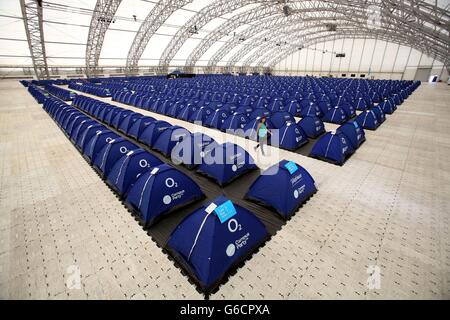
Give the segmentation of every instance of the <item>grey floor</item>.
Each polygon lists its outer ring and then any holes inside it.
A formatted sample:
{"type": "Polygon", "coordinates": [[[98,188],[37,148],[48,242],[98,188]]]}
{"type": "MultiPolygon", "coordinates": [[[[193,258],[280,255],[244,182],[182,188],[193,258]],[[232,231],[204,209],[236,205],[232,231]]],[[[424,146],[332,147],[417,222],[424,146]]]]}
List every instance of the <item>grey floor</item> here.
{"type": "MultiPolygon", "coordinates": [[[[203,130],[219,141],[234,141],[249,150],[263,169],[283,158],[295,161],[304,166],[315,178],[319,191],[269,242],[213,295],[211,299],[327,299],[370,299],[385,298],[450,299],[450,87],[443,84],[430,86],[424,83],[376,132],[367,132],[367,141],[342,168],[277,148],[270,148],[271,156],[265,157],[253,153],[252,142],[171,119],[170,123],[183,125],[191,130],[203,130]]],[[[51,119],[18,82],[4,80],[0,85],[0,298],[35,299],[199,299],[203,298],[146,234],[84,160],[51,119]]],[[[167,117],[139,111],[161,119],[167,117]]]]}

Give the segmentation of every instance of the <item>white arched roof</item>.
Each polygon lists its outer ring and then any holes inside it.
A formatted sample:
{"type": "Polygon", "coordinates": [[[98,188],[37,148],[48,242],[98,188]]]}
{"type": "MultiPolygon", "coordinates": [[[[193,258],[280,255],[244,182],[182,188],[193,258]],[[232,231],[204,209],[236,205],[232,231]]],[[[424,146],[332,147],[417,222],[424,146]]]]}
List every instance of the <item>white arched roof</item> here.
{"type": "MultiPolygon", "coordinates": [[[[49,68],[68,66],[86,68],[87,74],[95,74],[97,68],[110,66],[123,67],[130,72],[136,72],[139,67],[156,66],[165,71],[168,66],[209,66],[255,65],[252,56],[265,61],[259,65],[272,66],[299,48],[338,38],[372,38],[396,43],[414,48],[448,65],[450,42],[449,33],[450,29],[449,0],[369,0],[365,1],[355,0],[302,1],[286,0],[82,0],[42,0],[41,16],[44,57],[36,58],[36,51],[43,49],[34,43],[30,48],[25,25],[30,23],[30,16],[24,15],[21,3],[28,7],[38,6],[35,0],[1,0],[0,5],[0,66],[31,66],[35,63],[45,63],[49,68]],[[256,51],[264,52],[271,59],[263,59],[256,51]]],[[[40,36],[31,34],[34,40],[40,36]]]]}

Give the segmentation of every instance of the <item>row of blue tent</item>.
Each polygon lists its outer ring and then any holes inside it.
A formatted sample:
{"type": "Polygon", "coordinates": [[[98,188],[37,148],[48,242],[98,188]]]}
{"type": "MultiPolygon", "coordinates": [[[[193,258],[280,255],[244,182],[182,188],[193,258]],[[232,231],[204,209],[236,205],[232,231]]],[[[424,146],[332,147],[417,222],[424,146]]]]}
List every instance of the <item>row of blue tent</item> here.
{"type": "MultiPolygon", "coordinates": [[[[197,184],[182,172],[165,163],[150,153],[112,131],[98,121],[88,117],[77,109],[49,95],[44,102],[44,108],[67,135],[75,145],[121,197],[144,217],[153,223],[157,218],[166,214],[173,208],[178,208],[204,196],[197,184]]],[[[231,268],[240,262],[269,237],[268,233],[264,225],[253,213],[241,206],[235,204],[223,196],[219,196],[185,217],[173,231],[165,248],[181,261],[183,266],[193,274],[197,282],[205,292],[213,289],[231,268]]],[[[264,171],[248,190],[247,198],[269,205],[282,215],[289,216],[316,191],[313,179],[305,169],[294,163],[284,160],[264,171]],[[272,182],[287,186],[275,192],[267,188],[272,182]]]]}
{"type": "Polygon", "coordinates": [[[198,172],[202,173],[210,177],[220,185],[225,185],[248,171],[257,169],[253,159],[241,146],[230,143],[219,144],[213,139],[205,134],[193,133],[182,127],[172,125],[165,121],[160,121],[133,111],[105,103],[79,94],[74,100],[73,104],[94,117],[166,156],[177,162],[185,164],[191,168],[196,168],[198,172]]]}
{"type": "Polygon", "coordinates": [[[45,101],[49,94],[44,90],[37,86],[33,85],[29,85],[27,90],[38,103],[41,104],[45,101]]]}
{"type": "Polygon", "coordinates": [[[68,86],[71,90],[72,89],[86,93],[95,95],[101,97],[111,97],[111,93],[110,89],[106,88],[103,87],[97,84],[93,84],[89,82],[83,81],[71,81],[68,86]]]}
{"type": "MultiPolygon", "coordinates": [[[[221,186],[237,178],[243,173],[256,167],[252,158],[244,149],[235,144],[229,143],[219,144],[206,134],[197,132],[192,134],[182,127],[172,126],[166,122],[156,120],[151,117],[145,116],[127,109],[122,109],[86,96],[79,95],[73,102],[75,106],[99,120],[104,119],[104,123],[109,125],[131,138],[136,140],[169,157],[174,164],[184,164],[189,168],[194,168],[198,166],[198,172],[213,177],[221,186]],[[111,114],[101,115],[104,108],[109,108],[111,114]],[[216,164],[217,156],[223,158],[216,164]],[[180,139],[172,137],[177,134],[180,139]]],[[[282,216],[287,217],[293,214],[293,210],[279,211],[282,216]]],[[[306,176],[308,172],[301,168],[301,172],[306,176]]],[[[303,198],[296,205],[300,205],[307,198],[303,198]]],[[[275,204],[268,204],[276,208],[275,204]]]]}
{"type": "Polygon", "coordinates": [[[47,92],[55,96],[64,101],[70,101],[74,99],[76,95],[75,93],[69,90],[55,86],[52,84],[48,84],[44,87],[47,92]]]}

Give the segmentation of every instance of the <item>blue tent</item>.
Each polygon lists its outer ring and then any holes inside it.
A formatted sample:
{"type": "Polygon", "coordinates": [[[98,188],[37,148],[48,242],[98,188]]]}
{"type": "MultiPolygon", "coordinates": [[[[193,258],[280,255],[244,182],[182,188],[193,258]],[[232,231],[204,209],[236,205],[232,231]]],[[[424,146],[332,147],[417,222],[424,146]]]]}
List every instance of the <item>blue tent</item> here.
{"type": "Polygon", "coordinates": [[[143,115],[139,113],[133,112],[131,112],[123,119],[118,128],[118,130],[126,134],[128,134],[129,131],[133,124],[139,119],[143,117],[143,115]]]}
{"type": "Polygon", "coordinates": [[[377,118],[379,124],[381,125],[386,119],[385,115],[382,108],[378,105],[370,109],[374,112],[374,113],[377,118]]]}
{"type": "Polygon", "coordinates": [[[64,112],[65,113],[61,115],[61,128],[68,134],[69,131],[71,127],[71,125],[74,120],[75,119],[81,117],[86,117],[84,114],[79,111],[75,109],[71,109],[73,110],[68,110],[64,112]]]}
{"type": "Polygon", "coordinates": [[[324,124],[321,119],[315,116],[309,116],[302,118],[298,123],[298,124],[303,130],[309,138],[316,138],[325,132],[325,129],[324,124]]]}
{"type": "Polygon", "coordinates": [[[340,132],[344,134],[348,139],[353,149],[357,149],[366,139],[365,138],[365,133],[363,128],[355,121],[349,121],[349,122],[342,124],[337,130],[336,128],[336,132],[340,132]]]}
{"type": "Polygon", "coordinates": [[[166,156],[170,156],[172,150],[175,145],[187,137],[189,137],[191,133],[186,129],[180,126],[171,126],[163,131],[156,140],[153,146],[153,148],[157,150],[166,156]]]}
{"type": "Polygon", "coordinates": [[[110,125],[112,125],[112,122],[116,116],[116,115],[125,110],[125,109],[118,107],[110,107],[105,111],[105,115],[103,121],[110,125]]]}
{"type": "Polygon", "coordinates": [[[127,133],[129,136],[134,138],[138,140],[141,134],[147,126],[156,121],[157,120],[152,117],[146,116],[142,116],[135,121],[130,128],[127,133]]]}
{"type": "Polygon", "coordinates": [[[127,140],[123,138],[118,138],[111,140],[106,144],[105,144],[95,157],[93,163],[93,167],[98,170],[101,175],[106,177],[109,173],[111,169],[116,162],[121,157],[130,151],[138,148],[136,145],[127,140]]]}
{"type": "Polygon", "coordinates": [[[288,100],[284,108],[284,111],[288,112],[294,116],[300,114],[301,110],[301,108],[299,102],[296,100],[288,100]]]}
{"type": "Polygon", "coordinates": [[[390,99],[386,99],[386,100],[379,104],[379,105],[385,114],[393,114],[396,109],[395,105],[394,105],[390,99]]]}
{"type": "Polygon", "coordinates": [[[109,141],[119,138],[117,134],[107,129],[102,129],[93,136],[89,141],[85,143],[83,150],[83,154],[91,163],[96,156],[109,141]]]}
{"type": "Polygon", "coordinates": [[[204,157],[204,162],[198,167],[198,171],[207,175],[217,181],[220,186],[224,185],[246,172],[257,168],[252,157],[242,148],[235,144],[227,142],[216,147],[204,157]]]}
{"type": "Polygon", "coordinates": [[[283,218],[287,218],[294,214],[297,209],[304,203],[317,191],[314,180],[308,172],[302,167],[294,162],[283,160],[278,163],[265,170],[253,183],[246,194],[246,198],[262,203],[275,209],[283,218]]]}
{"type": "Polygon", "coordinates": [[[73,129],[71,135],[70,134],[70,139],[75,145],[79,137],[89,125],[93,125],[98,124],[98,122],[89,118],[82,121],[73,129]]]}
{"type": "Polygon", "coordinates": [[[180,171],[171,166],[166,164],[162,164],[147,171],[140,176],[129,190],[126,202],[136,211],[147,226],[155,223],[157,218],[176,209],[203,198],[204,194],[193,180],[180,171]]]}
{"type": "MultiPolygon", "coordinates": [[[[256,131],[261,118],[257,117],[256,119],[252,120],[251,120],[245,125],[243,129],[244,131],[244,137],[251,139],[256,141],[258,138],[257,132],[256,131]]],[[[272,129],[273,127],[272,123],[271,122],[267,117],[266,119],[266,124],[267,128],[272,129]]]]}
{"type": "Polygon", "coordinates": [[[189,215],[178,225],[171,235],[167,244],[169,250],[176,258],[180,260],[189,273],[195,277],[196,281],[204,291],[209,292],[217,286],[229,270],[243,260],[269,237],[268,233],[264,225],[253,213],[242,207],[234,204],[224,196],[220,196],[189,215]]]}
{"type": "Polygon", "coordinates": [[[175,103],[167,110],[166,115],[174,118],[180,113],[183,108],[185,108],[185,104],[179,101],[178,101],[175,103]]]}
{"type": "Polygon", "coordinates": [[[106,129],[107,128],[98,123],[94,123],[96,124],[91,124],[87,126],[84,130],[84,131],[79,134],[76,142],[76,146],[77,146],[79,150],[84,150],[85,143],[86,145],[96,133],[106,129]]]}
{"type": "Polygon", "coordinates": [[[315,116],[320,117],[323,115],[321,110],[315,103],[311,102],[306,106],[301,108],[300,115],[302,117],[311,116],[315,116]]]}
{"type": "Polygon", "coordinates": [[[253,112],[249,115],[249,119],[255,119],[259,117],[260,119],[263,115],[267,119],[271,116],[271,112],[268,109],[264,108],[257,108],[252,111],[253,112]]]}
{"type": "Polygon", "coordinates": [[[366,101],[363,97],[359,97],[356,103],[356,109],[360,111],[364,111],[368,109],[368,105],[366,101]]]}
{"type": "Polygon", "coordinates": [[[379,127],[379,123],[375,114],[372,110],[366,110],[357,116],[355,120],[359,125],[365,129],[371,130],[375,130],[379,127]]]}
{"type": "Polygon", "coordinates": [[[184,139],[173,148],[171,154],[171,159],[173,163],[178,164],[183,164],[191,169],[202,163],[205,155],[213,150],[218,144],[216,141],[207,135],[197,132],[192,134],[188,137],[184,139]]]}
{"type": "Polygon", "coordinates": [[[221,129],[225,120],[229,117],[230,113],[230,112],[224,109],[216,109],[213,113],[208,116],[203,124],[204,126],[212,128],[221,129]]]}
{"type": "Polygon", "coordinates": [[[186,107],[182,108],[177,115],[176,118],[181,120],[188,121],[191,117],[199,108],[198,106],[191,104],[187,104],[186,107]]]}
{"type": "Polygon", "coordinates": [[[204,122],[208,116],[210,116],[213,112],[213,110],[211,108],[207,107],[200,107],[193,113],[189,119],[190,122],[200,123],[200,124],[204,122]]]}
{"type": "Polygon", "coordinates": [[[78,126],[78,125],[84,121],[90,120],[90,118],[81,113],[81,114],[76,115],[72,116],[70,121],[69,121],[65,131],[69,136],[70,137],[75,130],[78,126]]]}
{"type": "Polygon", "coordinates": [[[356,111],[355,109],[350,103],[346,102],[341,102],[338,106],[342,108],[346,114],[348,119],[349,119],[355,116],[356,115],[356,111]]]}
{"type": "Polygon", "coordinates": [[[338,133],[328,132],[320,138],[314,145],[310,153],[311,157],[317,158],[340,165],[343,165],[348,156],[350,156],[354,151],[347,137],[342,133],[338,133]]]}
{"type": "Polygon", "coordinates": [[[165,121],[161,121],[159,120],[151,123],[144,129],[139,137],[139,141],[151,147],[153,147],[154,144],[161,133],[168,128],[172,126],[172,125],[165,121]]]}
{"type": "Polygon", "coordinates": [[[326,122],[340,124],[346,121],[347,119],[347,115],[345,111],[341,107],[337,106],[335,106],[335,107],[329,110],[322,118],[323,121],[326,122]]]}
{"type": "Polygon", "coordinates": [[[121,111],[115,115],[110,124],[113,127],[117,129],[119,128],[123,120],[127,118],[128,116],[129,115],[134,113],[133,111],[129,110],[123,110],[121,111]]]}
{"type": "Polygon", "coordinates": [[[124,155],[115,163],[107,177],[108,184],[117,192],[122,196],[126,195],[129,189],[141,175],[152,167],[154,167],[163,164],[163,162],[153,155],[142,149],[138,148],[130,151],[124,155]]]}
{"type": "Polygon", "coordinates": [[[284,111],[281,111],[273,113],[270,119],[272,124],[274,128],[278,129],[282,127],[288,122],[295,122],[295,118],[293,117],[291,113],[284,111]]]}
{"type": "Polygon", "coordinates": [[[239,129],[243,129],[245,125],[248,121],[248,119],[244,113],[240,113],[234,112],[234,113],[226,118],[222,125],[221,131],[235,131],[239,129]]]}
{"type": "Polygon", "coordinates": [[[289,122],[282,126],[279,130],[278,135],[279,133],[279,141],[274,141],[275,137],[276,136],[272,135],[271,140],[271,144],[278,146],[285,149],[291,150],[295,150],[308,142],[307,136],[303,130],[294,122],[289,122]]]}

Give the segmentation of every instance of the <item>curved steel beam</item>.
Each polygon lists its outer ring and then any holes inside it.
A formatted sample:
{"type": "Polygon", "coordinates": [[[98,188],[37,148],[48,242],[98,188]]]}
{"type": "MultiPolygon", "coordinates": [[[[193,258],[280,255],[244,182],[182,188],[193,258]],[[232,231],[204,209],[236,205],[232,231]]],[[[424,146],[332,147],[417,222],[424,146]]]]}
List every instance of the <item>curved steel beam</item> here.
{"type": "Polygon", "coordinates": [[[272,2],[269,0],[217,0],[204,8],[182,26],[172,39],[165,49],[160,59],[159,67],[163,70],[167,69],[171,61],[176,54],[189,37],[213,19],[234,11],[235,10],[246,6],[246,5],[258,3],[267,3],[272,2]]]}
{"type": "Polygon", "coordinates": [[[147,16],[145,20],[141,25],[137,33],[129,50],[126,63],[126,71],[129,73],[138,72],[138,65],[139,61],[151,38],[163,24],[173,13],[187,4],[191,3],[194,0],[160,0],[147,16]]]}
{"type": "MultiPolygon", "coordinates": [[[[346,16],[352,17],[355,10],[362,13],[360,19],[362,23],[367,23],[370,14],[368,4],[373,5],[380,2],[375,1],[363,2],[352,0],[344,2],[335,0],[323,5],[316,2],[309,2],[316,12],[340,12],[344,11],[346,16]]],[[[385,11],[379,11],[382,12],[384,28],[393,24],[397,28],[401,28],[411,32],[411,25],[405,23],[404,19],[411,18],[407,14],[403,12],[401,7],[394,10],[387,5],[382,8],[385,11]]],[[[449,37],[441,34],[438,38],[428,32],[424,32],[427,38],[433,45],[428,45],[428,47],[437,48],[436,50],[443,52],[448,52],[449,37]]],[[[239,42],[233,39],[224,45],[213,55],[208,64],[208,68],[213,68],[222,58],[236,46],[239,42]]],[[[265,23],[264,21],[259,26],[247,28],[244,32],[239,34],[236,38],[245,38],[245,39],[261,32],[261,26],[265,23]]],[[[442,29],[448,19],[448,13],[444,14],[445,11],[440,14],[440,29],[442,29]]],[[[417,30],[424,30],[423,25],[417,23],[412,27],[417,30]]],[[[257,43],[250,43],[245,45],[243,50],[248,50],[247,47],[257,43]]],[[[261,41],[261,36],[253,40],[259,44],[261,41]]],[[[234,59],[227,64],[230,65],[236,62],[234,59]]],[[[281,20],[286,20],[286,17],[277,17],[281,20]]],[[[390,1],[395,2],[395,0],[390,1]]],[[[302,2],[306,3],[307,1],[302,2]]]]}
{"type": "MultiPolygon", "coordinates": [[[[335,20],[340,20],[353,21],[356,23],[360,23],[362,28],[368,27],[366,23],[368,17],[364,15],[365,11],[359,9],[353,8],[353,14],[347,14],[342,11],[342,16],[335,20]]],[[[424,39],[416,34],[410,29],[407,29],[404,25],[394,22],[391,27],[386,25],[383,30],[401,30],[410,37],[409,46],[416,46],[418,42],[420,43],[424,42],[424,39]]],[[[447,51],[448,53],[448,49],[437,41],[433,39],[428,39],[428,45],[422,47],[433,50],[434,50],[436,54],[447,51]]],[[[245,51],[249,52],[248,47],[253,48],[260,46],[263,43],[260,36],[253,39],[245,48],[240,50],[245,52],[245,51]]],[[[238,62],[233,58],[228,62],[228,66],[231,66],[232,64],[238,62]]],[[[259,48],[258,52],[267,52],[266,48],[259,48]]],[[[276,38],[281,36],[272,32],[273,36],[272,38],[276,38]]],[[[236,55],[240,55],[242,58],[242,55],[239,51],[236,55]]],[[[329,9],[325,9],[322,11],[330,11],[329,9]]],[[[338,9],[335,13],[339,13],[338,9]]],[[[325,19],[324,17],[320,19],[325,19]]],[[[339,29],[339,23],[338,26],[339,29]]]]}
{"type": "Polygon", "coordinates": [[[35,0],[20,0],[21,9],[30,53],[35,73],[38,80],[43,79],[48,79],[49,77],[47,62],[43,29],[42,6],[35,0]]]}
{"type": "Polygon", "coordinates": [[[97,73],[98,63],[105,35],[109,25],[113,22],[114,16],[122,0],[97,0],[97,1],[91,20],[87,42],[86,47],[86,54],[85,58],[86,68],[86,74],[89,78],[97,73]]]}
{"type": "MultiPolygon", "coordinates": [[[[218,27],[204,38],[191,53],[188,58],[186,62],[186,66],[194,67],[196,63],[203,55],[212,45],[223,37],[231,32],[240,26],[246,24],[266,18],[275,14],[280,14],[280,11],[278,7],[271,5],[265,5],[261,7],[254,8],[238,15],[229,20],[218,27]]],[[[244,41],[245,38],[238,37],[238,41],[244,41]]]]}

